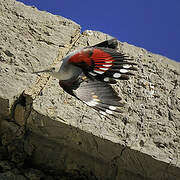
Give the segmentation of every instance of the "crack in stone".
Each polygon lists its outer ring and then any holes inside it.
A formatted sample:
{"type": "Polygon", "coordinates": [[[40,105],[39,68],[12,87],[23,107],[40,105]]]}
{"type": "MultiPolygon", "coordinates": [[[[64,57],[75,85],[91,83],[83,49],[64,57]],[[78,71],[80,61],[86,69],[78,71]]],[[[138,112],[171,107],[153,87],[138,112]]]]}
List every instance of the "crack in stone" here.
{"type": "MultiPolygon", "coordinates": [[[[43,74],[37,81],[34,86],[30,88],[23,91],[22,93],[17,99],[14,103],[13,107],[11,111],[12,117],[14,119],[16,119],[15,115],[16,109],[18,105],[21,105],[22,107],[21,112],[23,108],[25,110],[23,119],[25,131],[25,135],[26,134],[28,130],[27,129],[27,121],[31,113],[32,109],[33,102],[36,98],[42,91],[44,87],[45,87],[48,82],[50,78],[50,76],[46,74],[43,74]]],[[[62,48],[59,48],[59,52],[57,57],[52,64],[52,66],[58,62],[67,54],[71,51],[74,46],[74,45],[79,39],[81,35],[77,30],[74,37],[72,37],[71,42],[73,42],[70,47],[66,47],[68,50],[64,53],[62,52],[62,48]]],[[[17,123],[20,127],[21,125],[17,123]]]]}
{"type": "MultiPolygon", "coordinates": [[[[48,82],[50,78],[50,75],[46,74],[42,74],[33,87],[30,88],[24,91],[26,92],[24,94],[31,96],[33,100],[36,99],[36,98],[42,91],[48,82]]],[[[73,41],[73,43],[69,46],[68,46],[65,48],[63,47],[62,49],[60,46],[59,51],[57,57],[53,62],[51,65],[52,66],[56,64],[67,54],[71,51],[74,46],[74,45],[78,40],[80,38],[81,34],[77,31],[71,41],[73,41]],[[67,49],[67,51],[65,50],[64,49],[67,49]]]]}

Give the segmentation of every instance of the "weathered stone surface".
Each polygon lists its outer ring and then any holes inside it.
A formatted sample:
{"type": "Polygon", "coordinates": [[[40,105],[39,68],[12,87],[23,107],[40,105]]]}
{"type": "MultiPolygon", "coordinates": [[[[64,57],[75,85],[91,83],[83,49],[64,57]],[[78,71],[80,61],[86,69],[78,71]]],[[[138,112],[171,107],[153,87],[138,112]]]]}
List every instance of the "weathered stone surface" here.
{"type": "MultiPolygon", "coordinates": [[[[179,113],[179,100],[176,96],[179,90],[179,64],[175,66],[171,65],[176,62],[171,61],[164,57],[158,55],[154,55],[141,48],[134,47],[125,43],[119,43],[119,49],[133,57],[139,64],[139,71],[135,77],[126,82],[120,82],[115,88],[127,103],[127,108],[125,113],[120,115],[119,119],[112,119],[100,118],[94,111],[72,97],[66,94],[59,88],[57,80],[51,79],[41,91],[42,95],[37,97],[33,102],[32,106],[31,113],[28,119],[28,126],[37,134],[48,138],[59,144],[60,149],[56,149],[49,153],[53,153],[56,151],[61,154],[60,159],[54,158],[53,163],[61,165],[61,160],[64,153],[68,154],[66,157],[65,164],[70,164],[69,161],[77,161],[76,157],[83,157],[84,161],[80,158],[78,163],[65,168],[73,169],[80,168],[77,166],[87,166],[94,170],[95,174],[102,178],[105,173],[108,179],[113,178],[121,178],[121,174],[122,170],[126,171],[130,171],[143,177],[155,179],[159,177],[167,176],[174,179],[174,170],[180,177],[179,170],[174,167],[180,167],[179,155],[180,151],[179,140],[179,123],[180,118],[179,113]],[[83,130],[83,132],[92,133],[94,136],[82,133],[79,129],[83,130]],[[174,118],[170,118],[171,111],[173,111],[174,118]],[[109,140],[104,144],[103,140],[97,138],[109,140]],[[87,154],[91,156],[87,163],[87,154]],[[103,161],[103,169],[102,163],[98,164],[98,160],[103,161]],[[167,164],[171,165],[166,172],[167,164]],[[168,99],[174,102],[168,104],[168,99]],[[124,151],[122,146],[128,146],[124,151]],[[96,164],[92,164],[95,158],[96,164]],[[79,149],[80,153],[74,152],[79,149]],[[120,145],[110,143],[110,141],[120,145]],[[38,114],[42,114],[41,118],[38,114]],[[137,150],[138,152],[132,150],[137,150]]],[[[74,46],[74,48],[89,44],[96,43],[99,39],[103,40],[107,38],[107,35],[97,32],[91,32],[91,34],[86,34],[81,36],[74,46]]],[[[40,158],[40,154],[47,144],[51,146],[45,139],[46,143],[37,152],[36,163],[40,163],[44,160],[40,158]]],[[[37,136],[31,138],[34,144],[37,136]]],[[[46,155],[42,155],[42,158],[46,155]]]]}
{"type": "Polygon", "coordinates": [[[0,41],[0,116],[0,133],[2,145],[8,150],[10,160],[22,168],[28,161],[32,166],[26,171],[20,173],[25,178],[44,178],[44,174],[50,173],[49,179],[56,178],[51,176],[52,174],[63,178],[102,179],[170,179],[175,180],[180,178],[180,85],[180,64],[160,55],[153,54],[145,50],[126,43],[119,42],[119,51],[122,51],[135,59],[138,64],[138,73],[128,81],[120,82],[114,87],[127,104],[122,115],[121,113],[117,119],[101,117],[93,110],[64,92],[58,85],[58,81],[45,74],[41,76],[32,75],[31,71],[43,69],[55,63],[61,59],[67,52],[83,46],[92,45],[109,38],[108,35],[98,32],[88,30],[80,34],[78,25],[71,21],[64,18],[52,15],[48,13],[39,11],[35,8],[25,6],[21,3],[11,0],[6,1],[0,0],[0,19],[2,35],[0,41]],[[5,120],[11,113],[13,117],[8,120],[15,120],[20,127],[11,122],[5,120]],[[34,166],[42,170],[42,174],[39,170],[34,170],[34,166]]]}
{"type": "Polygon", "coordinates": [[[1,26],[0,31],[1,34],[0,39],[0,80],[1,84],[0,89],[0,104],[2,105],[0,109],[0,115],[8,116],[10,112],[10,109],[14,103],[14,102],[26,88],[30,86],[35,80],[35,76],[32,75],[31,72],[40,68],[46,67],[51,65],[59,55],[59,49],[61,46],[61,53],[66,52],[68,46],[70,46],[73,42],[74,37],[79,36],[80,26],[73,22],[62,17],[53,15],[49,13],[45,12],[39,11],[35,8],[26,6],[23,3],[17,2],[14,0],[0,0],[0,22],[1,26]]]}

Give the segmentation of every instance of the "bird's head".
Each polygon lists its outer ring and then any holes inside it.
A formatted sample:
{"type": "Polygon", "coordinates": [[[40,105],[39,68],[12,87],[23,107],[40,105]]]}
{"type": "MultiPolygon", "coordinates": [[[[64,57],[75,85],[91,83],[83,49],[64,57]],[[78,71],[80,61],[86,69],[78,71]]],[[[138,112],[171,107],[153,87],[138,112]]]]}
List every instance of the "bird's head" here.
{"type": "Polygon", "coordinates": [[[35,74],[46,73],[54,77],[59,78],[57,77],[59,73],[60,66],[61,65],[57,64],[56,65],[50,68],[38,71],[32,73],[35,74]]]}

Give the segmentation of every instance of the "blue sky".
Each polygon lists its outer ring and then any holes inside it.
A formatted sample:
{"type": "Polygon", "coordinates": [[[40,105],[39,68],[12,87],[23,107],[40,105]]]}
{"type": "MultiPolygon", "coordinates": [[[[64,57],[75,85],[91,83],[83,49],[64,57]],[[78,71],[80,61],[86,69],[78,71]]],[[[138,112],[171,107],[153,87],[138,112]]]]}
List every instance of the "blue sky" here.
{"type": "Polygon", "coordinates": [[[90,1],[84,0],[19,0],[18,1],[24,2],[24,4],[36,6],[39,10],[44,10],[70,19],[81,25],[83,31],[87,29],[101,31],[115,37],[123,42],[127,42],[134,45],[144,48],[154,53],[160,54],[168,57],[172,59],[180,62],[180,0],[113,0],[109,1],[101,0],[92,0],[90,1]]]}

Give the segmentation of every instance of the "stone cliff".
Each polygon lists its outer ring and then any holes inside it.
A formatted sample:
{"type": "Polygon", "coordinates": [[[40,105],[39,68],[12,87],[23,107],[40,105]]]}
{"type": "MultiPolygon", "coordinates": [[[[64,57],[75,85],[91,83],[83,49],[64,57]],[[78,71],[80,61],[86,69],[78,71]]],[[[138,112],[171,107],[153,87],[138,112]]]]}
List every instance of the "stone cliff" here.
{"type": "Polygon", "coordinates": [[[53,179],[107,179],[112,180],[127,179],[176,180],[180,179],[180,64],[165,57],[151,53],[142,48],[120,42],[118,46],[119,50],[134,58],[138,65],[139,70],[136,76],[127,81],[120,82],[113,87],[123,98],[126,103],[123,113],[117,118],[102,118],[93,110],[64,92],[59,86],[57,80],[45,74],[38,76],[31,73],[51,66],[57,62],[69,52],[77,48],[95,44],[109,38],[109,35],[89,30],[81,33],[79,25],[68,19],[38,10],[34,7],[30,7],[14,0],[0,0],[0,115],[0,179],[53,179]]]}

